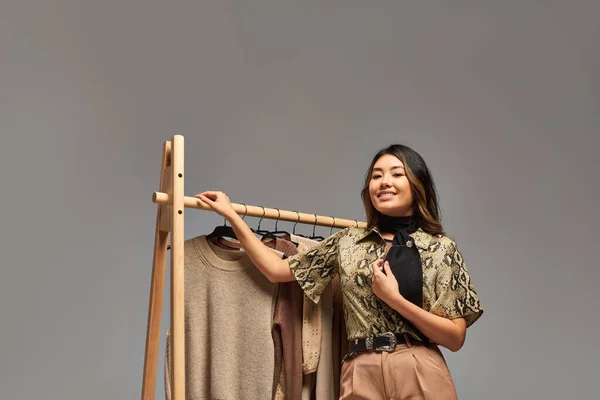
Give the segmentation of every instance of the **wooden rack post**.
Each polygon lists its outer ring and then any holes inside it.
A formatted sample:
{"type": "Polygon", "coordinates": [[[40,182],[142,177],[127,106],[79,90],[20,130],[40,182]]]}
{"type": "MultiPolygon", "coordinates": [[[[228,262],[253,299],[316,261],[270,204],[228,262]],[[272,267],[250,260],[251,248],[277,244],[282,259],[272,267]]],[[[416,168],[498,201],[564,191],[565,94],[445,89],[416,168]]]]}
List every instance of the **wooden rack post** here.
{"type": "MultiPolygon", "coordinates": [[[[171,235],[171,278],[170,299],[172,364],[172,400],[185,400],[185,359],[184,308],[184,208],[212,210],[197,198],[184,196],[184,137],[176,134],[171,141],[164,142],[159,191],[153,193],[153,202],[157,204],[157,209],[152,274],[149,303],[142,388],[142,400],[154,400],[155,396],[160,336],[160,328],[166,268],[166,261],[169,232],[171,235]]],[[[338,228],[355,227],[367,227],[365,222],[263,207],[233,203],[234,210],[241,215],[338,228]]]]}
{"type": "Polygon", "coordinates": [[[183,272],[184,206],[184,137],[176,134],[171,140],[164,143],[160,183],[160,190],[169,194],[169,204],[157,206],[157,211],[152,275],[149,304],[142,389],[142,400],[154,400],[156,387],[156,378],[160,337],[160,327],[164,286],[168,237],[171,232],[171,320],[173,359],[173,400],[183,400],[185,395],[185,387],[184,354],[185,344],[183,311],[184,312],[183,272]]]}

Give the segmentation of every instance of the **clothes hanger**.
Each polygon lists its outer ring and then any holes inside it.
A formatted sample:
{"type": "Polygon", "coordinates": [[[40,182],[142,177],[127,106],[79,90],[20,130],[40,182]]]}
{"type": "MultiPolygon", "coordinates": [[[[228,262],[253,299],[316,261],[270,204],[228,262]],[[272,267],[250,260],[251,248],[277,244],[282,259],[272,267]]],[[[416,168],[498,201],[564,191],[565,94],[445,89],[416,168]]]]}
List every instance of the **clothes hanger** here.
{"type": "Polygon", "coordinates": [[[297,247],[299,243],[296,242],[291,239],[291,234],[288,232],[284,230],[279,231],[278,226],[278,224],[280,216],[280,211],[277,207],[276,209],[278,212],[278,217],[275,222],[275,231],[269,232],[267,235],[270,237],[275,238],[279,238],[284,239],[292,243],[297,247]]]}
{"type": "MultiPolygon", "coordinates": [[[[278,223],[280,215],[280,211],[277,207],[278,215],[275,224],[275,231],[264,230],[260,229],[261,223],[265,216],[266,212],[264,206],[260,206],[263,210],[263,214],[259,220],[257,229],[251,229],[254,233],[261,236],[261,241],[271,248],[270,243],[274,248],[276,245],[275,240],[280,239],[284,239],[292,243],[293,245],[298,246],[299,244],[291,239],[291,235],[286,231],[278,231],[278,223]]],[[[288,257],[284,254],[283,259],[288,257]]]]}
{"type": "MultiPolygon", "coordinates": [[[[315,232],[314,229],[316,225],[313,228],[313,236],[309,236],[295,232],[295,228],[300,218],[299,215],[298,211],[293,211],[297,213],[297,220],[294,225],[293,230],[293,234],[297,236],[303,237],[309,239],[317,241],[320,239],[324,239],[320,236],[315,236],[315,232]]],[[[316,223],[317,218],[316,214],[312,214],[315,216],[315,225],[316,223]]]]}
{"type": "Polygon", "coordinates": [[[217,226],[216,226],[212,232],[210,234],[206,235],[206,239],[208,240],[215,239],[221,239],[226,237],[234,239],[238,240],[237,239],[237,237],[231,226],[226,225],[226,221],[225,219],[224,224],[225,225],[217,226]]]}
{"type": "Polygon", "coordinates": [[[281,230],[283,231],[278,230],[278,223],[280,216],[280,211],[277,207],[276,209],[278,212],[278,216],[275,222],[275,230],[273,231],[261,231],[261,233],[264,232],[264,235],[271,238],[275,239],[276,238],[285,238],[289,239],[290,235],[289,232],[285,231],[281,230]]]}
{"type": "MultiPolygon", "coordinates": [[[[207,241],[212,239],[221,240],[227,237],[233,239],[238,240],[233,228],[226,223],[226,219],[224,219],[224,224],[220,226],[216,226],[212,232],[206,236],[207,241]]],[[[245,211],[242,217],[244,219],[247,212],[247,208],[244,203],[245,211]]]]}
{"type": "Polygon", "coordinates": [[[257,235],[261,235],[261,241],[266,242],[267,242],[271,241],[277,238],[273,235],[269,236],[271,232],[268,230],[261,230],[261,223],[264,218],[266,211],[264,206],[260,206],[263,210],[263,214],[260,219],[258,223],[258,228],[256,229],[251,228],[252,231],[257,235]],[[269,239],[267,240],[264,239],[269,239]]]}
{"type": "Polygon", "coordinates": [[[253,232],[258,235],[263,235],[269,232],[266,230],[261,230],[261,223],[264,218],[266,212],[264,206],[260,206],[263,210],[263,214],[258,222],[258,228],[256,229],[250,228],[252,231],[253,232]]]}
{"type": "MultiPolygon", "coordinates": [[[[206,240],[212,241],[214,243],[220,241],[226,245],[231,242],[224,239],[229,238],[236,240],[238,240],[236,235],[232,227],[227,225],[225,217],[224,219],[224,224],[215,227],[211,233],[205,236],[206,240]]],[[[243,220],[246,216],[247,210],[246,204],[241,203],[244,205],[245,209],[244,215],[242,217],[243,220]]],[[[167,245],[167,250],[171,249],[171,245],[167,245]]]]}
{"type": "Polygon", "coordinates": [[[315,223],[314,221],[312,236],[309,238],[316,241],[321,241],[325,239],[323,236],[317,236],[315,235],[315,231],[317,220],[317,215],[315,214],[313,214],[315,218],[315,223]]]}
{"type": "Polygon", "coordinates": [[[308,238],[307,236],[299,233],[296,233],[295,228],[296,230],[296,226],[298,223],[300,218],[299,215],[298,211],[293,211],[297,213],[297,220],[294,224],[293,226],[293,230],[292,234],[298,236],[306,238],[308,238]]]}
{"type": "MultiPolygon", "coordinates": [[[[207,239],[212,239],[212,241],[220,244],[231,250],[241,250],[242,248],[241,244],[235,235],[232,228],[224,223],[224,225],[216,227],[214,231],[211,234],[207,235],[207,239]],[[235,240],[225,240],[224,237],[229,237],[235,240]]],[[[261,206],[263,209],[263,217],[260,218],[258,229],[250,228],[251,231],[256,234],[260,234],[267,231],[260,230],[260,224],[265,214],[265,209],[261,206]]],[[[261,241],[266,244],[271,243],[274,239],[269,239],[265,240],[262,236],[261,241]]],[[[239,203],[244,206],[245,210],[242,219],[245,219],[247,212],[247,206],[243,203],[239,203]]]]}

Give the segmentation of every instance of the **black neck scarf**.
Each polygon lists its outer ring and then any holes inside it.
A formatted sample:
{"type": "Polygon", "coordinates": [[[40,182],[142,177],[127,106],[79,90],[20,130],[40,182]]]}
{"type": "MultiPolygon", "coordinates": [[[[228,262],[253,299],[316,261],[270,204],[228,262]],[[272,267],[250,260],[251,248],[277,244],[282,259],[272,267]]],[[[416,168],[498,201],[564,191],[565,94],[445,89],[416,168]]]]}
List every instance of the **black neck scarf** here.
{"type": "Polygon", "coordinates": [[[391,246],[384,260],[389,262],[390,268],[398,282],[400,294],[412,303],[422,308],[423,306],[423,271],[420,256],[413,238],[408,235],[417,230],[416,220],[413,216],[397,217],[391,217],[380,213],[377,226],[380,232],[393,233],[394,235],[391,246]]]}

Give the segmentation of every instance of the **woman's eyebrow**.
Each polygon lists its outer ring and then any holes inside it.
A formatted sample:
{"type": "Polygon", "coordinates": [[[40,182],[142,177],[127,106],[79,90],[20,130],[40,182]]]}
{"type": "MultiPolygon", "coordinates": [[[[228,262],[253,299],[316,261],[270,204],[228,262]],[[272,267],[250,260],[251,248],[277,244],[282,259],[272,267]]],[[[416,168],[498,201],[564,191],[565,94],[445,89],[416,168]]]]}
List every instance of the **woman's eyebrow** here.
{"type": "MultiPolygon", "coordinates": [[[[390,169],[394,170],[392,169],[397,169],[399,168],[404,169],[404,167],[402,166],[395,166],[390,169]]],[[[373,168],[373,171],[384,171],[382,170],[384,169],[376,167],[378,168],[373,168]]]]}

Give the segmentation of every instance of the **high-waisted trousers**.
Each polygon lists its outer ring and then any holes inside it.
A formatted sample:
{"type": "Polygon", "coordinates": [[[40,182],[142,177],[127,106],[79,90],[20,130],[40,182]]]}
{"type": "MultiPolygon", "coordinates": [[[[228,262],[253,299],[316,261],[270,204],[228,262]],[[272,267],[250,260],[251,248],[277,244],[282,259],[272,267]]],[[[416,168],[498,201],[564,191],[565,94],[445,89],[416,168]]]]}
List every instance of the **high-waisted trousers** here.
{"type": "Polygon", "coordinates": [[[361,352],[343,362],[340,381],[340,400],[415,400],[419,399],[452,400],[458,400],[453,380],[448,369],[445,359],[437,346],[410,342],[406,344],[398,345],[393,352],[361,352]]]}

